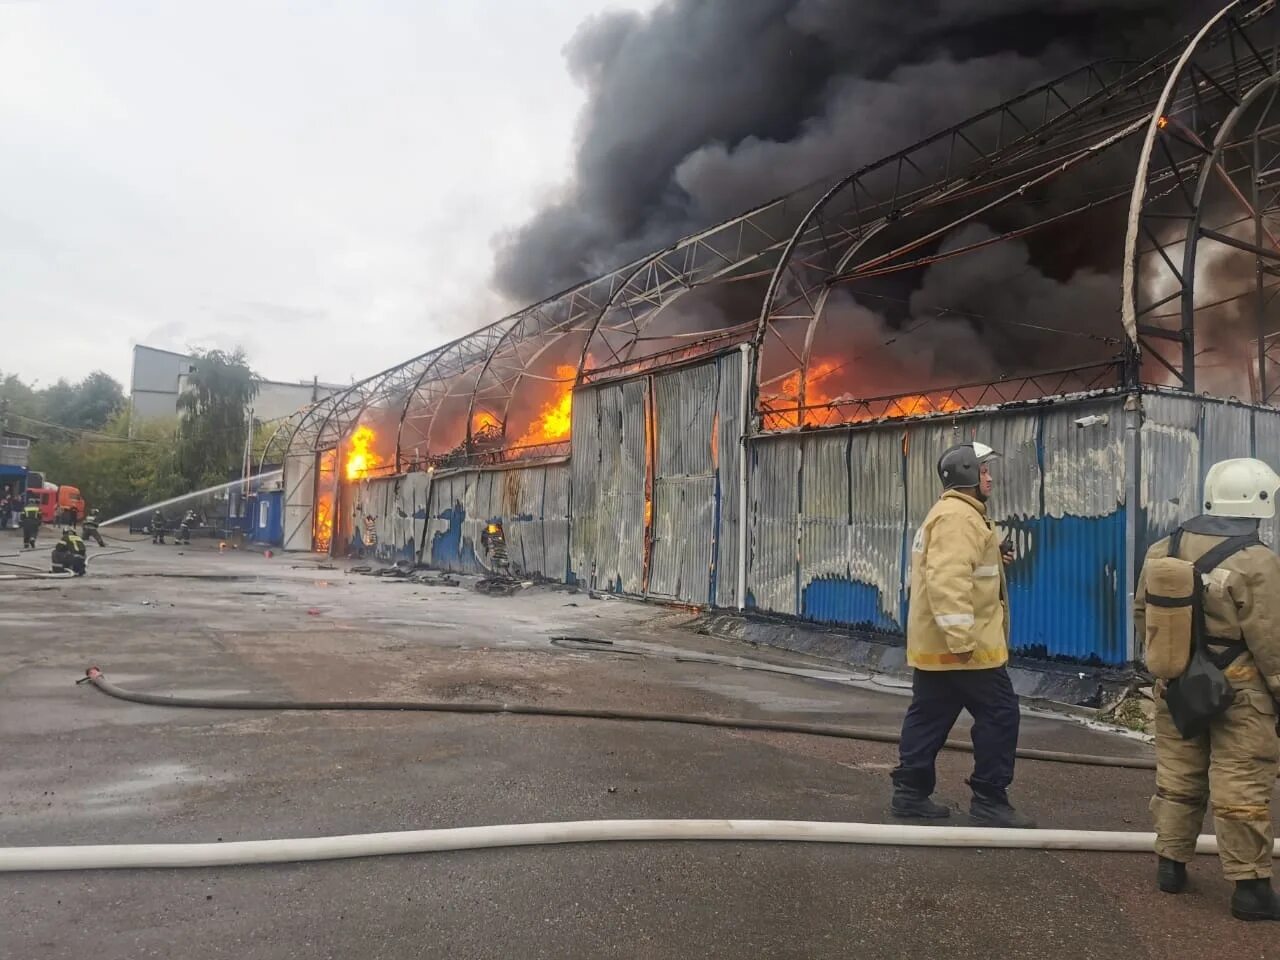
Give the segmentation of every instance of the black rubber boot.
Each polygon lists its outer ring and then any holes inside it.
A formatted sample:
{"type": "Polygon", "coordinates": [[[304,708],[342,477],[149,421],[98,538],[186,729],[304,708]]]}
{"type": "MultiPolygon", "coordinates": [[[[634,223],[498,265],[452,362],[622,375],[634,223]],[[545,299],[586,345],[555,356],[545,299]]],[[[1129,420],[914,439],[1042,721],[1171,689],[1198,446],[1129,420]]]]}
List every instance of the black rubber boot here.
{"type": "Polygon", "coordinates": [[[1280,902],[1271,886],[1269,877],[1237,881],[1236,888],[1231,901],[1231,914],[1237,919],[1247,921],[1280,921],[1280,902]]]}
{"type": "Polygon", "coordinates": [[[1162,857],[1158,857],[1157,880],[1158,888],[1162,893],[1177,894],[1183,892],[1187,883],[1187,864],[1162,857]]]}
{"type": "Polygon", "coordinates": [[[1019,812],[1010,804],[1004,791],[984,790],[980,792],[975,789],[970,806],[970,818],[976,826],[1003,828],[1034,829],[1036,825],[1035,821],[1019,812]]]}
{"type": "Polygon", "coordinates": [[[891,812],[894,817],[905,819],[923,819],[930,820],[950,818],[951,812],[949,807],[935,802],[928,796],[899,787],[895,789],[891,803],[891,812]]]}

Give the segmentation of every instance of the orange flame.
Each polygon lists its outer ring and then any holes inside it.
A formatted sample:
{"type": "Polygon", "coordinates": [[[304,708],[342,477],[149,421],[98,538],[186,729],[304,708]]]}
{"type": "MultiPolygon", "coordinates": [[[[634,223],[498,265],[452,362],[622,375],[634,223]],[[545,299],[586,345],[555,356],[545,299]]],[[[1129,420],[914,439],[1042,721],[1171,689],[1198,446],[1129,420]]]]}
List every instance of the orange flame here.
{"type": "Polygon", "coordinates": [[[486,411],[479,411],[473,416],[471,433],[474,435],[479,434],[487,430],[492,430],[499,429],[501,425],[499,420],[492,414],[486,411]]]}
{"type": "Polygon", "coordinates": [[[963,405],[946,396],[932,399],[924,395],[910,395],[898,398],[891,402],[884,415],[888,417],[902,417],[915,416],[933,413],[955,412],[963,409],[963,405]]]}
{"type": "Polygon", "coordinates": [[[370,448],[377,436],[371,428],[361,425],[351,436],[348,442],[348,453],[345,469],[346,480],[354,480],[368,476],[370,471],[382,465],[383,461],[380,455],[370,448]]]}
{"type": "MultiPolygon", "coordinates": [[[[823,380],[839,369],[842,365],[830,360],[811,361],[805,376],[805,408],[803,415],[803,426],[819,426],[830,422],[830,417],[825,410],[819,409],[829,402],[832,398],[821,384],[823,380]]],[[[779,398],[784,406],[797,406],[800,401],[800,372],[796,371],[782,381],[779,398]]],[[[796,410],[768,415],[765,426],[769,429],[784,429],[798,426],[796,410]]]]}
{"type": "Polygon", "coordinates": [[[575,366],[561,365],[556,367],[556,392],[553,398],[544,404],[539,414],[517,442],[515,446],[527,446],[559,441],[569,437],[571,426],[572,389],[577,370],[575,366]]]}
{"type": "Polygon", "coordinates": [[[313,533],[314,549],[319,552],[327,552],[332,541],[333,533],[333,500],[332,483],[337,460],[337,451],[332,448],[321,453],[318,474],[316,502],[314,510],[313,533]]]}
{"type": "MultiPolygon", "coordinates": [[[[845,422],[864,422],[873,420],[910,417],[934,413],[948,413],[963,410],[965,406],[949,396],[907,395],[890,401],[883,410],[853,412],[850,408],[828,408],[827,404],[837,399],[822,382],[845,365],[833,360],[816,360],[811,362],[805,377],[805,407],[802,418],[793,410],[785,409],[779,412],[766,413],[764,421],[766,429],[786,429],[802,426],[822,426],[845,422]]],[[[795,372],[782,381],[778,399],[784,407],[799,405],[800,373],[795,372]]]]}

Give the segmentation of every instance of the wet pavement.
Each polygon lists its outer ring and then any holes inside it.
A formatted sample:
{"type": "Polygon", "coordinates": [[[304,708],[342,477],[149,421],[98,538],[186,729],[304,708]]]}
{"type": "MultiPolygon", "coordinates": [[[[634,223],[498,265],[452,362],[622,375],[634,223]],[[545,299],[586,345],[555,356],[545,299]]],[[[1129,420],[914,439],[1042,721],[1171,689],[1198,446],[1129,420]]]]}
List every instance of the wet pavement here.
{"type": "MultiPolygon", "coordinates": [[[[212,712],[126,704],[73,681],[96,663],[119,685],[154,692],[308,698],[459,699],[686,712],[897,728],[906,702],[901,691],[871,684],[855,670],[695,634],[689,612],[541,587],[507,598],[481,597],[468,588],[404,584],[321,569],[312,559],[135,543],[133,553],[101,558],[83,580],[0,582],[0,845],[233,840],[552,820],[649,817],[721,817],[885,821],[893,746],[771,733],[551,718],[422,714],[212,712]],[[683,660],[551,643],[566,636],[681,649],[683,660]],[[826,678],[741,668],[762,662],[826,678]]],[[[266,867],[0,875],[0,955],[7,958],[812,957],[1205,957],[1229,944],[1232,959],[1280,955],[1280,931],[1234,922],[1225,914],[1229,891],[1211,858],[1193,865],[1193,890],[1180,898],[1156,895],[1148,856],[770,844],[650,843],[495,850],[266,867]]],[[[1018,803],[1050,827],[1146,830],[1151,773],[1022,761],[1014,791],[1018,803]]],[[[1149,748],[1130,739],[1039,716],[1024,718],[1024,747],[1143,756],[1149,748]]],[[[970,757],[946,752],[940,763],[940,795],[959,804],[970,757]]],[[[16,537],[3,533],[0,554],[17,552],[16,537]]]]}

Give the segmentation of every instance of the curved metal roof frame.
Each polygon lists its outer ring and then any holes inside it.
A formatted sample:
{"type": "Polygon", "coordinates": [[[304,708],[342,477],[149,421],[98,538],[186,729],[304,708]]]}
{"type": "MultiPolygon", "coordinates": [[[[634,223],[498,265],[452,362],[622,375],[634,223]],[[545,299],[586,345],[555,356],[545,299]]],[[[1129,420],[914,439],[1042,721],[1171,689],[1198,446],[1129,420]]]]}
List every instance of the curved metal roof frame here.
{"type": "MultiPolygon", "coordinates": [[[[1182,276],[1194,278],[1201,240],[1225,244],[1255,254],[1256,308],[1256,400],[1269,404],[1275,394],[1277,385],[1268,378],[1268,366],[1275,367],[1275,337],[1268,339],[1267,316],[1269,301],[1264,279],[1275,274],[1280,255],[1280,236],[1271,226],[1278,208],[1277,180],[1273,171],[1280,154],[1276,136],[1280,128],[1273,113],[1280,93],[1280,65],[1274,58],[1272,72],[1251,89],[1231,111],[1219,127],[1211,154],[1202,160],[1193,200],[1196,210],[1187,225],[1182,276]],[[1206,195],[1211,184],[1224,174],[1234,201],[1245,210],[1254,227],[1252,245],[1205,225],[1206,195]],[[1250,137],[1243,143],[1250,147],[1251,159],[1242,170],[1250,173],[1251,195],[1243,196],[1231,181],[1224,157],[1228,150],[1240,148],[1241,142],[1233,139],[1240,122],[1252,113],[1253,127],[1250,137]],[[1265,97],[1267,102],[1261,111],[1254,110],[1265,97]],[[1263,143],[1267,151],[1264,160],[1263,143]]],[[[1196,298],[1195,286],[1194,282],[1182,285],[1181,314],[1194,357],[1196,298]]]]}
{"type": "Polygon", "coordinates": [[[1138,161],[1126,227],[1121,321],[1131,346],[1130,381],[1136,384],[1141,356],[1149,356],[1166,369],[1184,391],[1195,392],[1195,292],[1194,257],[1199,238],[1202,189],[1193,191],[1188,179],[1203,174],[1205,159],[1214,160],[1222,128],[1250,92],[1277,72],[1280,54],[1275,38],[1280,16],[1274,0],[1232,0],[1193,36],[1178,57],[1149,118],[1138,161]],[[1150,323],[1152,313],[1164,304],[1181,302],[1182,327],[1169,329],[1150,323]],[[1172,280],[1172,293],[1148,302],[1143,293],[1144,281],[1172,280]],[[1156,339],[1174,343],[1178,357],[1172,362],[1153,346],[1156,339]],[[1188,232],[1176,231],[1174,241],[1161,236],[1170,223],[1188,222],[1188,232]],[[1181,269],[1174,262],[1174,255],[1185,258],[1181,269]]]}
{"type": "MultiPolygon", "coordinates": [[[[1072,163],[1116,142],[1117,131],[1134,132],[1124,121],[1139,117],[1148,130],[1137,180],[1143,196],[1158,117],[1146,88],[1172,71],[1157,104],[1178,103],[1180,81],[1193,74],[1190,56],[1196,49],[1244,34],[1275,3],[1266,0],[1238,23],[1230,14],[1245,1],[1236,0],[1199,32],[1179,58],[1163,54],[1135,68],[1123,61],[1103,61],[1066,74],[849,175],[824,192],[814,183],[682,240],[668,248],[558,294],[368,378],[297,413],[268,442],[263,459],[283,445],[286,455],[336,446],[367,410],[376,405],[400,408],[396,457],[399,468],[404,423],[416,401],[426,410],[428,446],[440,403],[469,394],[466,434],[469,443],[478,398],[500,400],[504,424],[517,389],[550,347],[569,336],[584,336],[575,379],[579,385],[596,371],[637,360],[638,344],[660,313],[689,291],[711,283],[769,275],[768,291],[754,330],[753,388],[759,403],[760,356],[769,333],[782,323],[805,322],[804,342],[794,351],[781,334],[777,338],[803,371],[832,280],[841,280],[866,241],[889,225],[936,204],[1003,186],[1065,157],[1043,150],[1046,133],[1059,142],[1074,136],[1081,147],[1072,163]],[[941,178],[928,176],[930,153],[945,157],[941,178]],[[801,209],[807,210],[792,230],[790,222],[801,209]]],[[[1132,217],[1126,238],[1125,329],[1133,336],[1137,226],[1132,217]]],[[[1034,175],[1003,195],[1012,197],[1040,179],[1034,175]]],[[[1197,96],[1194,82],[1180,97],[1188,103],[1197,96]]],[[[895,255],[927,242],[919,236],[895,255]]]]}
{"type": "MultiPolygon", "coordinates": [[[[771,344],[785,352],[795,364],[768,382],[796,376],[799,409],[805,409],[805,385],[815,333],[834,282],[853,278],[848,268],[869,238],[911,216],[958,198],[968,198],[1012,184],[1010,189],[945,229],[987,210],[1115,144],[1116,133],[1133,134],[1135,120],[1144,117],[1155,92],[1144,92],[1156,84],[1168,59],[1168,51],[1139,65],[1126,61],[1103,61],[1075,70],[858,170],[831,188],[815,205],[795,231],[770,282],[756,329],[753,384],[759,408],[764,352],[771,344]],[[1022,119],[1029,109],[1043,103],[1043,114],[1038,123],[1022,119]],[[942,159],[942,176],[930,180],[925,170],[942,159]],[[788,338],[783,327],[804,331],[802,338],[788,338]]],[[[874,267],[939,237],[940,231],[932,230],[861,267],[874,267]]]]}
{"type": "MultiPolygon", "coordinates": [[[[558,296],[522,311],[478,368],[470,387],[465,429],[466,445],[471,446],[473,424],[477,409],[477,398],[499,401],[501,408],[497,413],[505,433],[512,401],[522,381],[533,374],[533,370],[545,352],[565,337],[589,331],[634,264],[629,264],[610,273],[581,284],[558,296]]],[[[458,395],[447,389],[438,402],[458,395]]],[[[433,415],[431,429],[436,425],[433,415]]]]}

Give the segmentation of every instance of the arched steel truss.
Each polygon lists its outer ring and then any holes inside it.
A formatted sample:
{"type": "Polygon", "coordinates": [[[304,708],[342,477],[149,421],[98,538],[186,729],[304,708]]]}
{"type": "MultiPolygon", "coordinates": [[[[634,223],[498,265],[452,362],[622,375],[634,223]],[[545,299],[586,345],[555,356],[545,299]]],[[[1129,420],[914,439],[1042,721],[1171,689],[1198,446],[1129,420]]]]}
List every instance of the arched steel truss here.
{"type": "MultiPolygon", "coordinates": [[[[1167,52],[1143,64],[1109,61],[1092,64],[1004,103],[859,170],[837,183],[818,201],[795,232],[771,280],[755,331],[756,429],[761,428],[761,401],[771,386],[783,381],[794,385],[793,410],[781,420],[796,425],[806,422],[806,389],[814,339],[832,291],[837,285],[922,263],[902,259],[964,223],[1089,159],[1135,133],[1156,92],[1169,56],[1167,52]],[[913,231],[906,225],[915,217],[950,204],[961,206],[961,212],[941,225],[913,231]],[[869,240],[891,230],[905,234],[906,240],[888,251],[858,261],[869,240]],[[764,376],[762,368],[769,350],[781,351],[783,361],[764,376]]],[[[870,417],[894,415],[891,397],[882,406],[854,400],[849,409],[870,417]]]]}
{"type": "MultiPolygon", "coordinates": [[[[525,381],[551,379],[545,367],[549,351],[573,349],[578,385],[747,339],[755,343],[753,387],[760,400],[761,355],[769,349],[786,351],[791,374],[807,372],[818,323],[834,286],[898,268],[940,232],[921,216],[952,204],[961,211],[949,228],[1120,142],[1142,145],[1126,251],[1123,321],[1133,370],[1143,337],[1158,335],[1138,324],[1151,305],[1135,303],[1143,258],[1154,253],[1172,267],[1172,258],[1156,243],[1140,251],[1136,237],[1153,238],[1151,201],[1167,196],[1197,170],[1225,117],[1262,80],[1274,73],[1274,38],[1260,39],[1275,3],[1236,0],[1196,35],[1143,63],[1104,61],[1071,72],[857,171],[831,187],[812,184],[380,373],[299,412],[269,440],[263,462],[336,447],[369,410],[392,411],[398,420],[395,469],[405,468],[405,424],[422,436],[429,457],[444,452],[432,448],[440,406],[465,401],[467,450],[477,412],[491,412],[504,429],[525,381]],[[765,280],[769,281],[760,315],[712,332],[651,334],[656,321],[684,295],[710,284],[765,280]],[[1201,145],[1191,148],[1157,120],[1164,115],[1195,117],[1201,145]],[[907,235],[889,249],[868,255],[868,241],[900,233],[907,235]],[[1205,112],[1209,100],[1229,106],[1205,112]],[[1153,154],[1171,162],[1151,164],[1153,154]]],[[[1037,389],[1074,384],[1064,371],[1034,371],[1037,389]]],[[[893,415],[892,398],[872,399],[857,402],[871,415],[893,415]]],[[[976,385],[1001,400],[1016,397],[1007,384],[976,385]]],[[[804,375],[798,377],[797,407],[805,407],[804,375]]],[[[1177,294],[1187,301],[1195,295],[1184,283],[1177,294]]]]}
{"type": "Polygon", "coordinates": [[[1257,182],[1257,175],[1271,173],[1256,166],[1275,131],[1256,128],[1240,139],[1233,139],[1237,122],[1260,97],[1272,96],[1280,55],[1280,18],[1274,0],[1258,3],[1234,0],[1208,21],[1182,50],[1149,117],[1137,167],[1126,228],[1122,314],[1123,327],[1133,346],[1130,382],[1138,381],[1141,357],[1153,359],[1177,388],[1196,391],[1196,315],[1202,308],[1196,301],[1196,258],[1204,239],[1253,252],[1258,264],[1258,352],[1254,400],[1270,402],[1276,389],[1266,374],[1272,351],[1262,324],[1264,277],[1276,275],[1277,245],[1262,227],[1264,195],[1274,191],[1257,182]],[[1257,227],[1252,244],[1204,225],[1204,203],[1209,185],[1218,178],[1232,186],[1242,215],[1257,227]],[[1161,324],[1158,309],[1172,304],[1179,323],[1161,324]],[[1243,173],[1251,182],[1242,191],[1236,182],[1243,173]]]}

